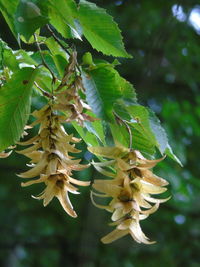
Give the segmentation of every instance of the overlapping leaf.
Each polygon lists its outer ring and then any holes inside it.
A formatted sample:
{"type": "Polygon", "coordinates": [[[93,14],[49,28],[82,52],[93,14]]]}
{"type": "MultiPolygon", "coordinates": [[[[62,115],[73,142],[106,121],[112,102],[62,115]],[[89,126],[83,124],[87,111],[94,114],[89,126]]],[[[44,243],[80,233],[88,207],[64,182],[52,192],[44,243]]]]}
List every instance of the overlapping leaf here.
{"type": "Polygon", "coordinates": [[[49,0],[49,6],[48,4],[50,22],[57,31],[63,35],[63,37],[68,38],[77,38],[81,39],[81,35],[80,28],[77,26],[78,24],[75,19],[77,18],[77,8],[76,3],[72,0],[64,1],[66,0],[49,0]]]}
{"type": "Polygon", "coordinates": [[[125,51],[120,31],[117,25],[113,20],[111,16],[107,14],[105,10],[101,8],[90,2],[83,0],[81,0],[79,6],[78,18],[83,29],[83,33],[86,38],[95,49],[107,55],[110,55],[118,57],[130,57],[130,55],[125,51]]]}
{"type": "Polygon", "coordinates": [[[81,137],[88,146],[98,146],[99,144],[98,139],[94,133],[89,132],[91,131],[86,130],[77,123],[76,122],[72,122],[72,124],[73,126],[81,137]]]}
{"type": "Polygon", "coordinates": [[[121,96],[121,93],[119,89],[119,85],[117,84],[115,74],[108,68],[98,68],[91,71],[83,74],[83,80],[84,86],[86,90],[86,98],[93,111],[97,116],[97,117],[102,118],[108,120],[112,120],[113,116],[112,111],[114,102],[121,96]]]}
{"type": "Polygon", "coordinates": [[[8,47],[5,42],[3,42],[0,38],[0,70],[4,68],[5,67],[7,67],[14,72],[14,71],[19,70],[19,62],[18,62],[14,53],[11,48],[8,47]]]}
{"type": "Polygon", "coordinates": [[[148,109],[149,113],[149,121],[151,129],[157,141],[157,145],[162,155],[164,153],[168,145],[168,140],[167,135],[163,127],[161,126],[160,121],[157,117],[153,111],[149,110],[148,109]]]}
{"type": "Polygon", "coordinates": [[[66,54],[66,53],[59,45],[54,39],[52,36],[45,41],[45,43],[50,51],[52,56],[52,58],[54,62],[60,76],[61,77],[63,77],[65,69],[66,66],[68,62],[67,62],[66,58],[70,57],[66,54]]]}
{"type": "Polygon", "coordinates": [[[13,144],[19,139],[23,131],[25,125],[30,114],[31,95],[33,83],[36,76],[38,72],[38,70],[30,68],[23,68],[14,74],[10,80],[4,86],[0,88],[0,130],[1,128],[0,135],[0,151],[4,150],[4,149],[13,144]]]}
{"type": "MultiPolygon", "coordinates": [[[[157,147],[161,154],[166,154],[181,165],[180,161],[174,154],[168,142],[167,135],[159,120],[155,114],[149,109],[145,107],[140,105],[135,105],[133,101],[133,105],[127,105],[122,103],[115,104],[115,111],[127,124],[131,131],[132,139],[132,144],[133,148],[141,151],[146,154],[150,156],[155,154],[157,147]]],[[[128,131],[124,125],[120,125],[120,129],[116,130],[117,125],[112,125],[113,130],[112,132],[115,139],[119,138],[119,141],[125,145],[126,141],[128,137],[127,133],[124,132],[128,131]],[[120,130],[123,134],[117,134],[120,130]]]]}
{"type": "Polygon", "coordinates": [[[131,127],[132,127],[141,134],[144,138],[149,140],[153,145],[157,145],[157,141],[152,131],[150,124],[149,117],[149,113],[147,109],[143,106],[139,105],[134,105],[130,106],[127,106],[126,108],[128,112],[131,116],[131,120],[130,123],[131,127]]]}
{"type": "Polygon", "coordinates": [[[33,33],[39,28],[40,28],[48,22],[48,12],[47,5],[48,1],[46,0],[41,1],[39,0],[34,0],[26,1],[20,0],[17,9],[15,13],[15,19],[14,24],[15,22],[15,28],[18,34],[22,35],[25,37],[26,41],[28,41],[33,33]]]}
{"type": "Polygon", "coordinates": [[[0,10],[2,13],[6,21],[15,37],[17,38],[17,31],[16,31],[14,15],[16,11],[19,1],[20,0],[1,0],[0,3],[0,10]]]}

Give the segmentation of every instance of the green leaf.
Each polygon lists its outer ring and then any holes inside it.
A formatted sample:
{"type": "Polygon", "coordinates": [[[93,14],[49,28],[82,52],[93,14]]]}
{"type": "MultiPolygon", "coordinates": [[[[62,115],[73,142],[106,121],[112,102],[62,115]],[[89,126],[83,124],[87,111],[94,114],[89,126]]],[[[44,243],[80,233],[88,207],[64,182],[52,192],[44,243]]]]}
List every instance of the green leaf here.
{"type": "MultiPolygon", "coordinates": [[[[52,77],[50,73],[45,69],[47,68],[41,68],[40,71],[40,75],[37,75],[37,76],[35,80],[35,81],[37,84],[39,86],[44,90],[51,93],[52,91],[52,77]]],[[[36,90],[37,88],[37,93],[41,94],[40,90],[38,88],[34,87],[36,90]]]]}
{"type": "Polygon", "coordinates": [[[156,152],[154,143],[153,143],[144,135],[139,131],[132,127],[130,127],[132,133],[132,137],[133,149],[139,150],[140,151],[148,157],[151,156],[153,156],[155,153],[156,152]]]}
{"type": "Polygon", "coordinates": [[[2,68],[7,67],[14,72],[14,71],[19,70],[19,63],[16,58],[16,56],[13,52],[12,49],[7,46],[5,42],[3,42],[0,38],[0,69],[4,69],[2,68]]]}
{"type": "MultiPolygon", "coordinates": [[[[84,125],[88,131],[94,135],[95,135],[98,140],[100,144],[106,145],[105,137],[104,128],[102,124],[102,121],[97,119],[98,120],[91,121],[93,122],[89,121],[85,121],[84,124],[84,125]]],[[[95,116],[91,111],[87,111],[86,114],[94,118],[95,118],[95,116]]]]}
{"type": "MultiPolygon", "coordinates": [[[[161,154],[166,154],[181,165],[180,160],[174,155],[172,150],[169,144],[168,145],[168,140],[167,135],[159,120],[153,111],[142,106],[138,105],[131,106],[126,106],[126,110],[128,111],[128,115],[122,108],[119,113],[121,117],[127,120],[132,132],[133,142],[133,148],[139,150],[148,154],[149,155],[153,156],[156,151],[155,150],[156,146],[158,148],[161,154]]],[[[119,105],[116,105],[118,108],[119,110],[119,105]]]]}
{"type": "Polygon", "coordinates": [[[88,146],[99,146],[99,143],[97,138],[95,134],[94,136],[94,133],[89,132],[91,131],[86,130],[77,123],[73,121],[72,124],[73,126],[76,130],[80,136],[88,146]]]}
{"type": "Polygon", "coordinates": [[[52,36],[45,41],[45,43],[49,49],[52,55],[53,60],[57,69],[59,73],[60,77],[63,77],[65,71],[66,65],[67,67],[68,61],[66,59],[70,58],[69,57],[67,54],[54,39],[52,36]]]}
{"type": "Polygon", "coordinates": [[[102,118],[106,120],[112,120],[113,116],[112,112],[113,108],[113,105],[115,102],[121,95],[118,84],[117,85],[115,74],[108,68],[99,68],[91,71],[87,73],[83,73],[83,83],[86,90],[86,98],[88,103],[97,117],[102,118]]]}
{"type": "Polygon", "coordinates": [[[134,105],[132,106],[127,106],[126,108],[129,113],[132,117],[131,121],[131,126],[139,132],[146,138],[150,141],[149,142],[155,145],[156,145],[156,139],[152,131],[150,124],[149,118],[149,114],[148,110],[144,106],[138,105],[134,105]]]}
{"type": "Polygon", "coordinates": [[[35,67],[36,64],[37,66],[37,62],[33,60],[31,56],[34,53],[32,52],[28,52],[22,49],[15,51],[14,54],[16,56],[17,60],[18,63],[20,68],[27,67],[35,67]]]}
{"type": "Polygon", "coordinates": [[[17,40],[17,32],[15,26],[14,19],[14,15],[19,2],[19,0],[1,0],[0,3],[0,10],[2,13],[6,21],[9,26],[10,29],[16,38],[17,40]]]}
{"type": "Polygon", "coordinates": [[[51,18],[50,22],[52,26],[56,29],[56,31],[62,35],[63,37],[68,39],[73,38],[81,39],[81,38],[77,31],[73,28],[67,25],[67,24],[63,18],[57,13],[52,11],[52,14],[50,14],[50,18],[51,18]]]}
{"type": "Polygon", "coordinates": [[[74,17],[76,16],[77,12],[77,8],[76,4],[74,0],[66,0],[68,1],[62,0],[49,0],[50,7],[48,8],[52,7],[54,11],[54,12],[58,12],[58,13],[64,20],[70,24],[70,25],[75,26],[74,21],[74,17]]]}
{"type": "Polygon", "coordinates": [[[52,55],[60,55],[64,58],[67,58],[68,60],[69,57],[65,51],[63,49],[53,37],[49,37],[51,38],[47,38],[45,41],[45,43],[49,49],[52,55]]]}
{"type": "MultiPolygon", "coordinates": [[[[59,76],[59,73],[57,69],[54,61],[52,56],[51,55],[48,50],[43,50],[42,53],[45,63],[48,65],[49,69],[53,72],[55,76],[59,76]]],[[[41,56],[39,52],[37,52],[32,55],[31,56],[32,59],[36,62],[38,63],[36,64],[42,64],[42,60],[41,56]]]]}
{"type": "Polygon", "coordinates": [[[20,2],[17,8],[15,15],[15,26],[17,33],[24,36],[26,40],[27,41],[28,41],[35,31],[43,26],[47,23],[48,23],[48,10],[47,8],[48,0],[42,0],[44,1],[36,0],[32,0],[28,1],[20,0],[20,2]]]}
{"type": "Polygon", "coordinates": [[[115,112],[120,118],[129,122],[131,121],[132,117],[129,113],[127,109],[126,109],[127,107],[121,99],[120,99],[117,101],[118,102],[114,104],[114,110],[115,112]]]}
{"type": "MultiPolygon", "coordinates": [[[[36,34],[37,38],[37,42],[40,43],[44,43],[46,39],[46,37],[42,36],[40,36],[40,28],[39,28],[33,33],[36,34]]],[[[28,40],[27,42],[27,39],[22,35],[20,35],[21,40],[26,43],[31,44],[35,44],[35,39],[33,34],[28,40]]]]}
{"type": "Polygon", "coordinates": [[[175,161],[182,167],[183,167],[183,165],[179,158],[174,154],[172,149],[170,145],[168,143],[168,145],[165,151],[165,154],[175,161]]]}
{"type": "MultiPolygon", "coordinates": [[[[102,140],[102,139],[99,134],[98,131],[97,132],[95,128],[94,128],[92,123],[88,121],[87,121],[83,123],[85,124],[84,125],[88,131],[96,136],[99,141],[103,143],[101,140],[102,140]]],[[[105,144],[105,141],[104,142],[105,144]]]]}
{"type": "Polygon", "coordinates": [[[14,74],[10,80],[4,86],[0,88],[0,130],[1,128],[0,135],[0,151],[4,150],[4,149],[18,141],[22,133],[30,113],[31,95],[33,83],[35,78],[38,73],[38,69],[27,68],[23,68],[14,74]]]}
{"type": "Polygon", "coordinates": [[[153,111],[152,112],[149,108],[149,120],[151,129],[157,141],[157,146],[163,155],[168,145],[168,140],[167,135],[164,129],[161,125],[160,121],[153,111]]]}
{"type": "Polygon", "coordinates": [[[113,20],[111,16],[107,14],[105,10],[101,8],[94,4],[84,0],[81,0],[79,5],[78,16],[81,25],[83,29],[83,33],[86,38],[95,49],[107,55],[110,55],[118,57],[124,57],[131,58],[131,56],[125,51],[120,31],[117,25],[113,20]]]}
{"type": "Polygon", "coordinates": [[[49,7],[48,5],[50,22],[53,26],[63,37],[68,38],[76,38],[81,39],[81,30],[79,26],[77,21],[75,19],[77,16],[77,8],[76,3],[72,0],[66,0],[68,1],[62,0],[49,0],[49,7]]]}
{"type": "Polygon", "coordinates": [[[65,58],[60,55],[56,55],[52,57],[56,67],[59,74],[59,76],[61,79],[64,75],[65,71],[65,69],[68,63],[65,58]]]}
{"type": "MultiPolygon", "coordinates": [[[[18,50],[16,53],[16,55],[20,64],[20,66],[28,66],[32,67],[34,66],[42,63],[41,58],[41,56],[39,52],[34,53],[32,52],[26,52],[23,50],[18,50]]],[[[47,68],[43,66],[41,66],[40,69],[40,75],[37,75],[35,81],[39,87],[40,86],[43,90],[50,92],[52,92],[52,78],[51,74],[47,68]]],[[[56,68],[57,67],[53,59],[49,53],[45,50],[41,52],[43,53],[46,64],[48,64],[49,68],[53,71],[55,75],[58,75],[58,72],[56,68]]],[[[37,93],[41,94],[41,93],[38,88],[34,87],[37,91],[37,93]]],[[[58,81],[58,85],[56,82],[55,87],[58,86],[59,82],[58,81]]]]}
{"type": "Polygon", "coordinates": [[[182,166],[183,166],[181,162],[178,157],[174,154],[170,145],[169,146],[167,135],[164,129],[161,125],[160,121],[152,110],[149,110],[149,115],[150,125],[153,133],[157,141],[157,146],[162,154],[166,154],[167,155],[172,159],[182,166]]]}
{"type": "MultiPolygon", "coordinates": [[[[132,136],[132,142],[133,148],[139,150],[144,153],[150,156],[154,155],[155,151],[155,147],[157,143],[150,126],[149,117],[149,113],[147,109],[145,107],[138,105],[127,106],[122,103],[120,104],[115,105],[115,111],[121,119],[126,121],[127,124],[130,128],[132,136]]],[[[125,136],[125,132],[123,135],[125,136]]],[[[126,130],[128,133],[127,129],[126,130]]]]}
{"type": "Polygon", "coordinates": [[[133,144],[134,148],[139,150],[144,151],[152,156],[155,152],[155,148],[156,146],[163,155],[168,144],[167,136],[164,129],[161,127],[159,119],[158,119],[152,111],[143,106],[139,105],[133,105],[131,106],[126,106],[126,109],[131,116],[131,120],[129,120],[132,131],[133,137],[133,144]]]}
{"type": "Polygon", "coordinates": [[[128,82],[128,81],[121,77],[119,78],[121,78],[119,82],[122,96],[123,96],[123,100],[130,105],[131,104],[136,104],[137,102],[137,98],[136,94],[135,89],[132,84],[128,82]]]}
{"type": "Polygon", "coordinates": [[[119,85],[120,90],[121,92],[122,100],[129,105],[136,104],[137,104],[137,98],[136,94],[135,89],[132,84],[127,81],[127,80],[120,76],[120,74],[114,69],[113,69],[116,75],[117,82],[119,85]]]}
{"type": "Polygon", "coordinates": [[[110,123],[110,127],[115,144],[116,145],[120,144],[126,147],[129,147],[130,145],[130,139],[129,134],[125,126],[125,125],[122,124],[120,125],[116,123],[110,123]]]}
{"type": "Polygon", "coordinates": [[[94,65],[93,58],[92,59],[92,54],[90,52],[86,52],[82,57],[82,64],[85,65],[94,65]]]}

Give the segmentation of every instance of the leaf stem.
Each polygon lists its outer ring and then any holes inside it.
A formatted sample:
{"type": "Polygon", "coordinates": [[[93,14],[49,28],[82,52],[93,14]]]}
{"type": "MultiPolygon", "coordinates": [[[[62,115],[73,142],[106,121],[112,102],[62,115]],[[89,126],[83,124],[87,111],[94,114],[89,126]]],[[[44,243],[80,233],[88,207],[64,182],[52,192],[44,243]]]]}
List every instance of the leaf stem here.
{"type": "Polygon", "coordinates": [[[54,74],[47,64],[46,63],[43,55],[42,52],[40,45],[37,38],[36,34],[34,34],[34,38],[39,52],[41,57],[43,66],[44,66],[48,69],[52,76],[52,84],[55,84],[56,80],[56,78],[54,74]]]}
{"type": "Polygon", "coordinates": [[[34,81],[35,86],[41,91],[43,95],[51,99],[54,99],[54,96],[48,92],[46,91],[42,88],[35,82],[34,81]]]}
{"type": "Polygon", "coordinates": [[[118,120],[124,124],[129,134],[129,147],[131,151],[132,149],[132,137],[133,139],[132,134],[130,127],[127,122],[120,117],[115,111],[114,114],[117,119],[118,120]]]}
{"type": "Polygon", "coordinates": [[[66,48],[64,46],[59,39],[55,34],[51,28],[47,23],[46,26],[48,30],[56,42],[61,46],[64,51],[66,51],[66,52],[69,56],[70,54],[66,48]]]}

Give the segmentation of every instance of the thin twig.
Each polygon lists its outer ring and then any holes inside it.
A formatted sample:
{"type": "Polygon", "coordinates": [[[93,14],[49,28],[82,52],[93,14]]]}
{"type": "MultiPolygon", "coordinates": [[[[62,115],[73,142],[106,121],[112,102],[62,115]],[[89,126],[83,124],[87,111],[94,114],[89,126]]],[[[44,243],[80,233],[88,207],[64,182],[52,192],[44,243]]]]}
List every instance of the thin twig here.
{"type": "Polygon", "coordinates": [[[121,122],[124,124],[129,134],[129,145],[130,151],[132,148],[132,137],[133,139],[132,134],[130,127],[127,122],[120,117],[114,112],[115,117],[121,122]]]}
{"type": "Polygon", "coordinates": [[[42,60],[42,64],[48,69],[52,76],[52,83],[53,85],[56,81],[56,78],[54,74],[47,64],[46,63],[43,55],[42,52],[40,45],[37,38],[36,34],[34,34],[34,38],[39,52],[42,60]]]}
{"type": "MultiPolygon", "coordinates": [[[[55,34],[51,28],[47,23],[46,26],[48,30],[54,39],[61,47],[69,56],[69,63],[67,67],[67,69],[70,65],[70,58],[72,55],[72,54],[76,53],[76,48],[74,44],[72,44],[71,49],[74,51],[70,54],[65,46],[62,44],[60,40],[55,34]]],[[[75,75],[76,78],[77,74],[77,71],[78,70],[81,75],[81,70],[77,61],[77,55],[76,57],[76,62],[74,71],[75,75]],[[76,71],[76,67],[77,69],[76,71]]],[[[66,85],[66,83],[63,84],[63,80],[60,85],[59,85],[55,91],[58,91],[66,85]]]]}
{"type": "Polygon", "coordinates": [[[54,39],[62,48],[69,56],[71,54],[66,50],[68,49],[64,47],[62,43],[61,43],[59,39],[52,30],[48,24],[46,26],[49,31],[54,39]]]}
{"type": "MultiPolygon", "coordinates": [[[[59,39],[52,30],[48,24],[46,26],[49,31],[54,39],[62,48],[70,57],[70,54],[67,49],[67,48],[64,47],[62,43],[61,43],[59,39]]],[[[72,44],[71,49],[76,51],[76,48],[74,44],[72,44]]],[[[77,62],[76,66],[79,71],[80,72],[81,72],[80,68],[77,62]]]]}
{"type": "Polygon", "coordinates": [[[51,99],[54,99],[54,96],[40,87],[36,82],[34,82],[35,86],[41,91],[43,95],[51,99]]]}

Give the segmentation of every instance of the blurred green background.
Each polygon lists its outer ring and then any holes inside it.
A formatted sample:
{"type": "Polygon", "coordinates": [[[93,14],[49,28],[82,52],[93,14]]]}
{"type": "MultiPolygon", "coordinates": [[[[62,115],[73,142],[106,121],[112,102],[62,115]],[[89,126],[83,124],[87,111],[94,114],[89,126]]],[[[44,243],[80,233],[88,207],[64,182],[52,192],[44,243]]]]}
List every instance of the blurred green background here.
{"type": "MultiPolygon", "coordinates": [[[[14,153],[7,159],[0,159],[0,211],[1,215],[0,226],[0,267],[45,267],[78,266],[91,267],[95,266],[126,267],[174,267],[179,266],[200,267],[200,181],[199,177],[200,169],[199,159],[200,143],[200,89],[200,6],[198,1],[161,1],[146,1],[128,0],[120,1],[106,0],[95,0],[98,5],[107,9],[108,13],[112,14],[122,30],[127,50],[133,55],[134,59],[120,59],[121,64],[118,68],[122,75],[134,84],[138,95],[139,103],[146,105],[153,109],[161,120],[168,134],[171,146],[184,165],[183,169],[171,160],[167,159],[156,167],[155,172],[169,181],[169,190],[172,196],[171,200],[161,205],[159,210],[142,223],[143,231],[153,240],[157,240],[156,244],[150,246],[137,244],[128,236],[109,245],[100,244],[100,238],[113,229],[106,224],[110,221],[110,214],[91,205],[88,188],[80,188],[81,195],[71,196],[74,207],[79,215],[77,219],[70,218],[62,209],[56,199],[43,209],[42,203],[31,198],[31,194],[38,194],[42,189],[41,185],[25,188],[20,187],[21,179],[14,174],[25,170],[27,161],[23,156],[14,153]]],[[[0,21],[1,25],[0,36],[5,41],[14,49],[18,49],[16,41],[9,31],[2,17],[0,21]]],[[[90,169],[76,174],[79,179],[88,180],[97,176],[94,170],[90,169]]],[[[91,47],[76,42],[82,52],[91,47]]],[[[34,100],[34,106],[42,106],[38,98],[34,100]]],[[[81,149],[85,150],[84,144],[81,149]]]]}

